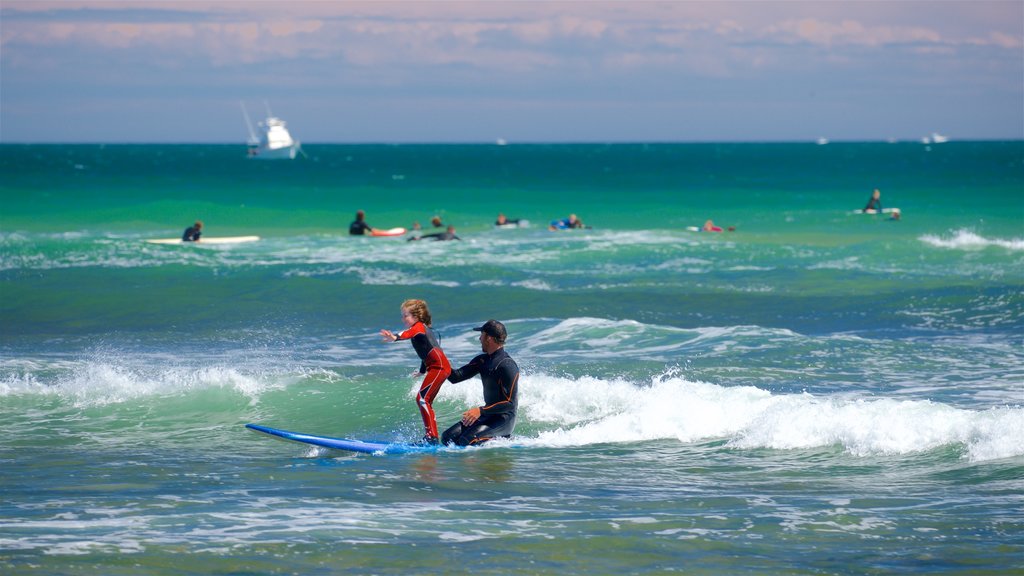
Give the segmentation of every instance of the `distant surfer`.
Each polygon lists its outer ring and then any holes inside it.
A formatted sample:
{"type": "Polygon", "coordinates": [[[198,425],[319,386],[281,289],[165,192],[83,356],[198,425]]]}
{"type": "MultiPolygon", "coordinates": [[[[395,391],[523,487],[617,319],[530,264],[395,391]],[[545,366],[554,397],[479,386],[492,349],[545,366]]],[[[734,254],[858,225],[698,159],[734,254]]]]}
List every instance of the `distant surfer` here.
{"type": "Polygon", "coordinates": [[[552,221],[549,226],[549,230],[563,230],[585,228],[582,222],[575,214],[571,214],[568,218],[557,219],[552,221]]]}
{"type": "Polygon", "coordinates": [[[708,219],[704,224],[702,228],[702,232],[723,232],[723,229],[720,227],[715,225],[711,219],[708,219]]]}
{"type": "Polygon", "coordinates": [[[422,228],[419,222],[414,221],[412,227],[408,232],[409,236],[406,241],[418,240],[422,234],[422,228]]]}
{"type": "Polygon", "coordinates": [[[349,231],[350,235],[358,235],[373,234],[374,229],[367,224],[365,220],[365,212],[359,209],[356,213],[355,221],[351,222],[349,231]]]}
{"type": "Polygon", "coordinates": [[[202,233],[203,222],[197,220],[193,225],[185,229],[182,238],[182,242],[195,242],[199,241],[202,233]]]}
{"type": "Polygon", "coordinates": [[[440,217],[436,215],[432,217],[431,222],[432,227],[437,228],[441,228],[445,227],[440,217]]]}
{"type": "Polygon", "coordinates": [[[427,234],[420,236],[412,236],[406,239],[409,241],[427,240],[428,239],[436,241],[462,240],[455,234],[455,228],[453,225],[449,225],[444,233],[442,232],[427,234]]]}
{"type": "Polygon", "coordinates": [[[431,327],[432,318],[426,302],[422,300],[410,299],[403,302],[401,306],[402,319],[407,329],[397,334],[383,328],[380,333],[386,341],[391,342],[402,340],[411,340],[412,346],[422,361],[418,373],[425,375],[417,395],[417,403],[425,429],[423,443],[438,444],[438,431],[432,403],[441,386],[452,371],[449,361],[441,348],[436,334],[431,327]]]}
{"type": "Polygon", "coordinates": [[[495,226],[517,226],[521,223],[519,219],[510,219],[506,217],[503,213],[499,213],[495,222],[495,226]]]}
{"type": "Polygon", "coordinates": [[[501,322],[492,319],[473,330],[481,332],[479,339],[483,353],[475,357],[466,365],[452,371],[448,379],[451,383],[458,383],[479,374],[483,385],[484,405],[471,408],[463,413],[461,420],[445,431],[442,436],[442,443],[464,446],[482,443],[497,437],[509,438],[513,433],[516,417],[519,369],[516,363],[504,349],[507,333],[505,327],[501,322]]]}
{"type": "Polygon", "coordinates": [[[867,204],[863,210],[864,213],[881,213],[883,209],[880,197],[880,190],[875,188],[867,204]]]}

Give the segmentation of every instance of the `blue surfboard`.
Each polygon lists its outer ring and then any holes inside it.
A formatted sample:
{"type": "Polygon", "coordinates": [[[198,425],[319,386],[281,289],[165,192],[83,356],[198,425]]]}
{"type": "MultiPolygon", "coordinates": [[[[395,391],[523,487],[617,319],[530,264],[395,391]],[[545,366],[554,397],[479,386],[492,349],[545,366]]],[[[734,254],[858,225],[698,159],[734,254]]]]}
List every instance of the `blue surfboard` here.
{"type": "Polygon", "coordinates": [[[439,445],[426,445],[406,443],[394,443],[367,441],[330,437],[288,431],[251,423],[244,426],[249,429],[289,440],[333,449],[372,454],[395,454],[418,453],[429,453],[453,448],[439,445]]]}

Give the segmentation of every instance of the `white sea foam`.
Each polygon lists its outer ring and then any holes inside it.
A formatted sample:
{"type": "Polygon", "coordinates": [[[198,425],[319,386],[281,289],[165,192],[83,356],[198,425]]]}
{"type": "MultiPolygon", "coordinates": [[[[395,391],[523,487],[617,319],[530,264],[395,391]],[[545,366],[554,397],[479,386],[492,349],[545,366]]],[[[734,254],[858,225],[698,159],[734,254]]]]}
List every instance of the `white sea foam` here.
{"type": "Polygon", "coordinates": [[[631,320],[612,320],[589,317],[578,317],[562,320],[545,328],[540,328],[517,341],[515,348],[525,356],[537,358],[563,357],[570,349],[574,357],[607,358],[610,350],[614,350],[615,357],[668,361],[707,347],[716,352],[744,349],[749,346],[765,346],[765,340],[791,340],[804,338],[788,330],[753,326],[709,327],[686,329],[669,326],[647,324],[631,320]],[[746,340],[757,342],[746,345],[746,340]]]}
{"type": "Polygon", "coordinates": [[[533,290],[545,291],[549,291],[553,290],[550,284],[542,280],[535,279],[522,280],[524,281],[513,282],[512,285],[533,290]]]}
{"type": "MultiPolygon", "coordinates": [[[[1010,406],[978,411],[961,409],[925,400],[901,400],[882,398],[821,397],[809,394],[776,394],[751,386],[726,387],[667,375],[641,385],[623,380],[588,377],[573,379],[531,373],[520,379],[520,418],[546,429],[533,439],[520,441],[548,446],[572,446],[674,439],[685,443],[724,438],[732,448],[804,449],[837,445],[856,456],[918,453],[949,445],[962,445],[969,460],[980,461],[1024,455],[1024,407],[1010,406]]],[[[448,386],[442,389],[442,397],[457,398],[468,405],[479,404],[479,387],[448,386]]]]}
{"type": "Polygon", "coordinates": [[[37,375],[38,370],[11,370],[12,366],[5,365],[6,376],[0,380],[0,397],[30,394],[60,397],[79,408],[112,405],[144,398],[176,396],[198,390],[216,388],[230,390],[255,402],[264,391],[286,386],[287,382],[258,373],[247,374],[235,368],[220,366],[191,367],[187,366],[138,366],[131,362],[113,358],[99,358],[94,360],[57,362],[44,369],[51,374],[44,383],[37,375]]]}
{"type": "Polygon", "coordinates": [[[927,244],[940,248],[963,250],[978,250],[994,246],[1015,251],[1024,250],[1024,238],[1007,239],[994,239],[986,238],[970,230],[960,228],[947,238],[929,234],[921,236],[919,240],[927,244]]]}

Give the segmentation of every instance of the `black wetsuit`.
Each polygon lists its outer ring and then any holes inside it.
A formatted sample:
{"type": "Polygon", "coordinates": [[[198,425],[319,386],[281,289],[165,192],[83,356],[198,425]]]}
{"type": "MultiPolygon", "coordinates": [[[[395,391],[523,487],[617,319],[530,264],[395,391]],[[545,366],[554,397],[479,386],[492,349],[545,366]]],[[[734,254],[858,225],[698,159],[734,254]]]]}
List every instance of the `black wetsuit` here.
{"type": "Polygon", "coordinates": [[[882,212],[882,204],[880,198],[876,198],[872,196],[863,211],[871,210],[875,210],[878,212],[882,212]]]}
{"type": "Polygon", "coordinates": [[[364,221],[360,220],[357,220],[351,223],[349,231],[350,235],[364,235],[368,232],[372,232],[372,228],[364,221]]]}
{"type": "Polygon", "coordinates": [[[201,230],[193,226],[189,226],[184,232],[182,237],[182,241],[188,242],[195,241],[199,241],[201,234],[201,230]]]}
{"type": "Polygon", "coordinates": [[[485,442],[496,437],[510,437],[514,429],[516,417],[519,368],[503,347],[491,354],[480,354],[463,367],[453,370],[447,380],[453,383],[460,382],[479,374],[482,380],[485,406],[480,407],[480,418],[473,424],[467,427],[458,422],[445,431],[441,438],[443,443],[453,443],[463,446],[485,442]]]}
{"type": "Polygon", "coordinates": [[[408,241],[416,241],[428,239],[436,241],[462,240],[454,232],[445,232],[428,234],[418,237],[411,237],[406,240],[408,241]]]}

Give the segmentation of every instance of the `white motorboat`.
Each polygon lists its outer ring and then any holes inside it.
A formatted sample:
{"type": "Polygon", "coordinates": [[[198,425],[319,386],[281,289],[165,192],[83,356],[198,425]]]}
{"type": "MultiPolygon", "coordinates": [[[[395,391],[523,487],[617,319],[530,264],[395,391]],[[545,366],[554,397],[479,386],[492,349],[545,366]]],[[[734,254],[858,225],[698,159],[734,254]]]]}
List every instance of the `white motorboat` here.
{"type": "Polygon", "coordinates": [[[257,124],[261,131],[259,138],[253,128],[244,104],[242,104],[242,110],[249,130],[248,151],[248,157],[258,159],[294,159],[301,150],[301,144],[293,138],[287,129],[286,122],[272,115],[269,106],[265,103],[267,110],[267,118],[257,124]]]}

